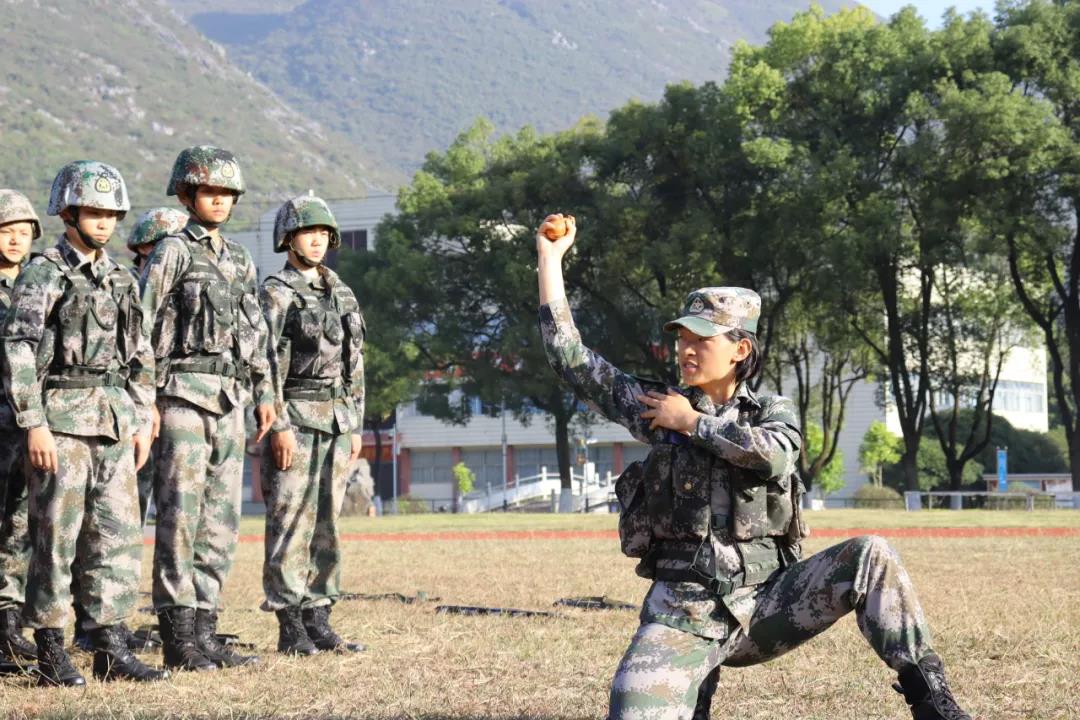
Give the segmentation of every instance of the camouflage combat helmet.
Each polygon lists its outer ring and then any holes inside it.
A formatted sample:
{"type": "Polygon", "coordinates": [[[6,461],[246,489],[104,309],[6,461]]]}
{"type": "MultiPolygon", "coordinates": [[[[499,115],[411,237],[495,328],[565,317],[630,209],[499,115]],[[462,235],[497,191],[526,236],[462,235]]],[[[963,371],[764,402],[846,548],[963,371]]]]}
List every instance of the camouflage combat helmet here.
{"type": "Polygon", "coordinates": [[[117,211],[121,221],[131,207],[125,183],[118,170],[111,166],[97,161],[76,161],[63,166],[53,181],[47,212],[50,216],[57,216],[65,209],[71,207],[86,207],[117,211]]]}
{"type": "Polygon", "coordinates": [[[185,186],[197,187],[202,186],[218,187],[234,191],[239,196],[245,192],[243,177],[237,160],[231,152],[211,146],[193,146],[181,151],[175,161],[166,192],[168,196],[176,196],[180,187],[185,186]]]}
{"type": "Polygon", "coordinates": [[[134,250],[141,245],[154,244],[166,236],[179,234],[186,225],[189,219],[187,213],[176,209],[165,207],[159,207],[148,211],[139,217],[127,240],[127,248],[134,250]]]}
{"type": "Polygon", "coordinates": [[[28,198],[18,191],[7,189],[0,189],[0,226],[16,222],[30,222],[33,226],[33,240],[41,237],[42,233],[39,219],[28,198]]]}
{"type": "Polygon", "coordinates": [[[274,228],[274,250],[279,253],[288,251],[288,236],[297,230],[317,226],[326,226],[330,228],[329,251],[340,247],[340,233],[338,224],[326,202],[315,196],[310,192],[292,199],[283,204],[277,213],[274,228]]]}

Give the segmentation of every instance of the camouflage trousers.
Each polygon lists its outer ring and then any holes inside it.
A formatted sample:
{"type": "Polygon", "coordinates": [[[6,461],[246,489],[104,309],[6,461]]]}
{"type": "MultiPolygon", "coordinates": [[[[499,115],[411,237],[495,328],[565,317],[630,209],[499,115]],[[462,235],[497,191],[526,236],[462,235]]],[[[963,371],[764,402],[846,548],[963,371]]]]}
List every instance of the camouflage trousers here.
{"type": "Polygon", "coordinates": [[[29,567],[23,618],[33,628],[64,628],[72,601],[73,575],[79,595],[73,599],[80,604],[88,616],[87,629],[116,624],[131,615],[138,600],[142,543],[135,478],[133,445],[130,439],[119,441],[54,433],[59,462],[58,473],[32,472],[30,484],[30,533],[33,545],[29,567]]]}
{"type": "Polygon", "coordinates": [[[12,609],[23,604],[25,597],[25,583],[31,551],[31,544],[28,524],[29,502],[27,475],[29,467],[26,461],[26,433],[21,430],[2,430],[0,434],[0,518],[0,610],[12,609]]]}
{"type": "Polygon", "coordinates": [[[745,628],[733,620],[730,636],[718,639],[707,638],[656,623],[641,624],[616,671],[611,690],[609,720],[684,720],[692,717],[702,681],[721,666],[748,666],[776,658],[819,634],[853,610],[861,632],[880,657],[897,671],[931,653],[929,630],[909,578],[894,550],[881,537],[865,536],[842,542],[778,572],[760,588],[749,624],[745,628]]]}
{"type": "Polygon", "coordinates": [[[178,398],[159,396],[157,405],[161,418],[161,427],[155,450],[154,496],[156,509],[156,530],[153,573],[153,602],[156,609],[178,606],[217,610],[221,589],[231,568],[237,544],[241,501],[244,446],[244,410],[239,406],[222,415],[210,413],[178,398]]]}
{"type": "Polygon", "coordinates": [[[269,442],[264,443],[262,462],[262,489],[266,504],[265,555],[263,582],[266,599],[261,607],[265,610],[274,611],[290,606],[312,607],[332,603],[340,593],[340,548],[338,522],[347,483],[351,438],[348,434],[335,435],[306,428],[296,428],[297,451],[288,470],[278,470],[272,459],[269,442]]]}

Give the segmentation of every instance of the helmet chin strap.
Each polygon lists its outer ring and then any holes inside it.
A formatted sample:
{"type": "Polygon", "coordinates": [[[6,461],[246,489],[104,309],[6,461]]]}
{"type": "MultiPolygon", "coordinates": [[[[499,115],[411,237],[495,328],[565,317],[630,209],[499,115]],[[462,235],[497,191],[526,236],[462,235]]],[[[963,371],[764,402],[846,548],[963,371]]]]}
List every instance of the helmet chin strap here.
{"type": "Polygon", "coordinates": [[[101,242],[84,232],[78,224],[79,218],[79,208],[75,207],[68,208],[70,214],[74,220],[73,222],[64,218],[64,224],[69,227],[75,229],[81,240],[85,245],[95,250],[99,250],[104,248],[108,241],[101,242]]]}

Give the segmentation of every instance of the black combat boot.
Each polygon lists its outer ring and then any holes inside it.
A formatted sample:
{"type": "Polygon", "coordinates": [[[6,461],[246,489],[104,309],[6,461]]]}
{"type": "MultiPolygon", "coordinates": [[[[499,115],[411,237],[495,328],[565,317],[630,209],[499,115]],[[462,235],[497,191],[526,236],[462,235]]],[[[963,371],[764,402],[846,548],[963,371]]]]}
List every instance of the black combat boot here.
{"type": "Polygon", "coordinates": [[[341,652],[362,652],[366,648],[361,644],[348,642],[335,633],[329,624],[329,616],[332,608],[328,605],[309,608],[302,610],[303,623],[308,635],[319,650],[331,650],[341,652]]]}
{"type": "Polygon", "coordinates": [[[319,650],[309,636],[303,622],[300,607],[291,606],[275,611],[279,624],[279,631],[278,652],[295,655],[308,656],[318,654],[319,650]]]}
{"type": "Polygon", "coordinates": [[[37,647],[39,677],[38,685],[43,687],[66,686],[85,686],[85,680],[72,665],[71,660],[64,648],[64,633],[62,629],[56,628],[41,628],[34,631],[34,637],[37,647]]]}
{"type": "Polygon", "coordinates": [[[12,661],[27,660],[35,660],[37,656],[35,645],[27,640],[22,634],[22,628],[19,607],[0,610],[0,658],[5,658],[12,661]]]}
{"type": "Polygon", "coordinates": [[[172,607],[158,611],[165,667],[193,671],[211,671],[217,669],[217,665],[206,657],[199,648],[195,634],[195,609],[186,607],[172,607]]]}
{"type": "Polygon", "coordinates": [[[204,656],[221,668],[234,667],[257,663],[259,659],[257,656],[245,656],[234,652],[228,646],[221,642],[217,635],[217,613],[206,609],[197,609],[195,619],[195,630],[198,647],[204,656]]]}
{"type": "Polygon", "coordinates": [[[904,695],[906,701],[911,708],[913,720],[971,720],[971,716],[959,707],[947,683],[941,659],[935,653],[923,658],[915,665],[910,665],[899,672],[899,682],[892,687],[904,695]]]}
{"type": "Polygon", "coordinates": [[[89,637],[94,649],[93,668],[94,677],[104,681],[123,679],[138,681],[155,681],[167,679],[169,675],[168,671],[151,669],[134,656],[128,646],[125,634],[120,630],[118,625],[101,627],[89,630],[89,637]]]}

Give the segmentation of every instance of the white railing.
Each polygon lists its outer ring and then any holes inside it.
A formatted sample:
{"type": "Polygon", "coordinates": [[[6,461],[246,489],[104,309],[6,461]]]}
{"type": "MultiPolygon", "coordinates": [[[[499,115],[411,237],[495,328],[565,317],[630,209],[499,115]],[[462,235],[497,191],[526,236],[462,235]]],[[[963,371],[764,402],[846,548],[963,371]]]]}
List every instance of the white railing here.
{"type": "MultiPolygon", "coordinates": [[[[459,512],[466,513],[486,512],[543,500],[550,500],[555,510],[563,487],[558,473],[549,472],[545,465],[539,474],[516,479],[514,486],[505,488],[492,488],[468,494],[460,501],[459,512]]],[[[574,512],[588,508],[606,507],[607,501],[614,488],[614,476],[609,472],[603,477],[578,473],[571,470],[574,512]]]]}
{"type": "Polygon", "coordinates": [[[904,494],[906,510],[910,511],[923,509],[922,497],[926,496],[929,500],[935,497],[948,497],[950,501],[950,509],[957,510],[963,509],[963,497],[986,497],[987,499],[1012,498],[1023,500],[1027,511],[1034,511],[1036,498],[1054,498],[1054,505],[1058,508],[1073,508],[1080,509],[1080,493],[1072,492],[1046,493],[996,492],[971,491],[906,491],[904,494]]]}

